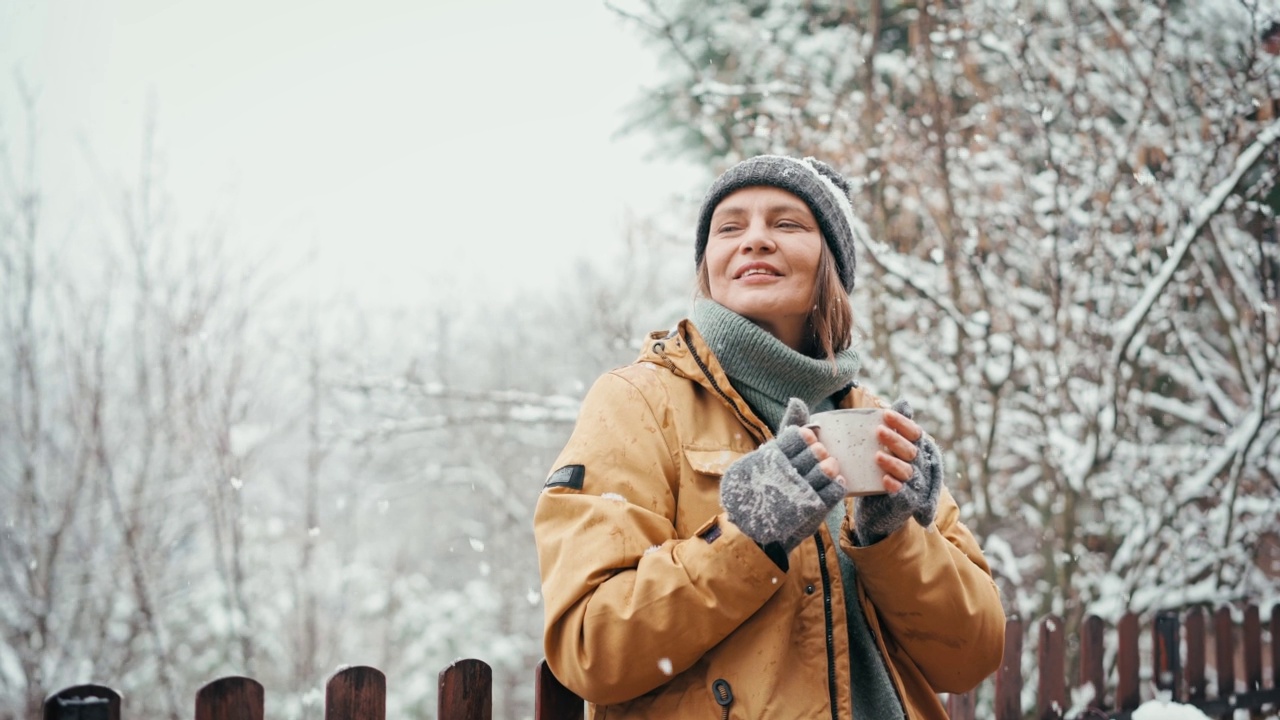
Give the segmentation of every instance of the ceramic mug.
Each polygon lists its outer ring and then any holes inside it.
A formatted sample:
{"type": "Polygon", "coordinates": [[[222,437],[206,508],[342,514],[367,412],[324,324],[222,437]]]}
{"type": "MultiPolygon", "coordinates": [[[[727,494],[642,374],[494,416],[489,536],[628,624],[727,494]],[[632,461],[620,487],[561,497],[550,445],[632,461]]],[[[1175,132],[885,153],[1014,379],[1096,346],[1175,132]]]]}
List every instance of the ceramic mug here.
{"type": "Polygon", "coordinates": [[[876,429],[883,424],[884,410],[871,408],[856,408],[820,412],[812,415],[806,427],[811,428],[832,457],[836,458],[847,484],[847,496],[861,496],[885,493],[882,477],[886,474],[875,461],[877,451],[883,449],[876,436],[876,429]]]}

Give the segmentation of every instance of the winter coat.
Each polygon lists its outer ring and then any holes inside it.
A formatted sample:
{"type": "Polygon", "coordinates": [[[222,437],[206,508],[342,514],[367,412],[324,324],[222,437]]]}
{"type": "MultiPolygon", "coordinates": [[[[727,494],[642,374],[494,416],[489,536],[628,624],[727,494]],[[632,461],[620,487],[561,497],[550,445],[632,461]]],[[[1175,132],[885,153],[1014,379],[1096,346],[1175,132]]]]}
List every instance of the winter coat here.
{"type": "MultiPolygon", "coordinates": [[[[858,597],[895,688],[910,720],[947,717],[936,693],[967,692],[995,670],[1001,660],[1005,620],[998,592],[976,540],[959,520],[955,499],[943,488],[934,526],[926,530],[913,520],[874,546],[853,545],[850,504],[839,538],[833,540],[826,526],[790,553],[785,571],[728,520],[719,502],[718,482],[726,467],[770,438],[772,433],[739,396],[694,327],[686,320],[670,334],[653,333],[638,362],[601,376],[585,396],[573,435],[556,462],[537,504],[534,523],[546,616],[544,643],[548,666],[562,683],[590,703],[592,718],[849,718],[851,714],[849,639],[836,540],[856,563],[858,597]]],[[[856,387],[840,402],[842,407],[884,406],[875,397],[856,387]]]]}

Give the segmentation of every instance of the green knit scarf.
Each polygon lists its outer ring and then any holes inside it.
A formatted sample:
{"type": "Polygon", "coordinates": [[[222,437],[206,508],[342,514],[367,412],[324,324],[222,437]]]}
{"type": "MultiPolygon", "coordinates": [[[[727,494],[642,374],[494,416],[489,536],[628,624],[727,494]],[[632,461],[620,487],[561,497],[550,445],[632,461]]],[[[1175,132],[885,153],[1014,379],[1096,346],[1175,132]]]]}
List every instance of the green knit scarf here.
{"type": "Polygon", "coordinates": [[[852,348],[837,353],[834,371],[829,360],[809,357],[792,349],[753,322],[710,299],[698,298],[694,304],[691,320],[708,344],[731,381],[733,386],[770,428],[777,428],[788,400],[795,396],[806,402],[812,413],[835,408],[830,397],[850,384],[860,367],[860,359],[852,348]]]}
{"type": "MultiPolygon", "coordinates": [[[[697,298],[690,319],[708,344],[736,390],[771,428],[778,427],[787,401],[792,397],[802,398],[814,413],[836,408],[831,396],[848,385],[860,368],[860,359],[854,350],[848,349],[837,354],[834,374],[829,361],[811,358],[790,348],[766,331],[740,315],[709,299],[697,298]]],[[[836,547],[841,573],[850,643],[851,676],[854,716],[857,720],[901,720],[905,714],[858,599],[856,588],[856,566],[837,542],[836,547]]],[[[845,513],[845,503],[836,503],[826,520],[833,537],[839,537],[845,513]]]]}

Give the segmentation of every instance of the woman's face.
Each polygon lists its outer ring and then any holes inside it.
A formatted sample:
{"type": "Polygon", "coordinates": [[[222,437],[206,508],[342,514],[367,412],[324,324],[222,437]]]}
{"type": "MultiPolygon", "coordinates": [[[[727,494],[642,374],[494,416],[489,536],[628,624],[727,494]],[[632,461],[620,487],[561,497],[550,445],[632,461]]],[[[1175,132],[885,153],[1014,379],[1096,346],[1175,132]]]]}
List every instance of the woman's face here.
{"type": "Polygon", "coordinates": [[[802,350],[807,319],[812,308],[818,266],[824,242],[814,215],[804,201],[789,192],[769,186],[756,186],[735,191],[721,200],[712,213],[705,256],[711,299],[754,322],[794,349],[802,350]]]}

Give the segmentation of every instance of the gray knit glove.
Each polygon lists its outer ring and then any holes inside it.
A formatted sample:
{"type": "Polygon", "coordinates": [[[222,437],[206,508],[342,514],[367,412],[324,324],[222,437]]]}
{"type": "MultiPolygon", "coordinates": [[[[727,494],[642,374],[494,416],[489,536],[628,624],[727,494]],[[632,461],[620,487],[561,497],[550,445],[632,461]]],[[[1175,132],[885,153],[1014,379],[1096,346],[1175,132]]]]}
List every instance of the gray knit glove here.
{"type": "MultiPolygon", "coordinates": [[[[942,457],[936,445],[929,436],[924,435],[915,443],[918,453],[912,464],[914,471],[911,479],[904,483],[900,491],[894,494],[874,495],[859,498],[855,512],[855,531],[858,545],[863,547],[875,544],[897,530],[910,517],[914,517],[919,524],[926,528],[931,526],[935,518],[943,473],[942,457]]],[[[893,404],[893,409],[910,419],[913,415],[911,406],[904,398],[893,404]]]]}
{"type": "Polygon", "coordinates": [[[721,502],[732,522],[764,549],[777,543],[787,554],[802,541],[816,532],[830,509],[845,496],[844,487],[827,476],[818,465],[818,461],[801,436],[799,426],[809,421],[809,411],[803,401],[792,397],[788,404],[777,437],[736,461],[725,472],[720,485],[721,502]]]}

